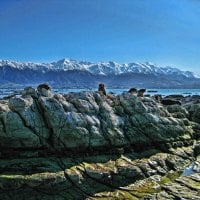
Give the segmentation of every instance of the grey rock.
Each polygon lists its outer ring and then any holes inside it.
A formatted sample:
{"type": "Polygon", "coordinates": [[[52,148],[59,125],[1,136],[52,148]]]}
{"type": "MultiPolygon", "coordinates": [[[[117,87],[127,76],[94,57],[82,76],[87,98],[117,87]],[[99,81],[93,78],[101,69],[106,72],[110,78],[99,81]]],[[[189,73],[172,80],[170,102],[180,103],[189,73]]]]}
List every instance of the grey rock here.
{"type": "Polygon", "coordinates": [[[28,97],[24,98],[20,97],[13,97],[15,98],[10,98],[8,104],[9,108],[14,111],[19,112],[25,110],[33,104],[33,100],[32,97],[28,97]]]}
{"type": "Polygon", "coordinates": [[[0,132],[0,136],[1,138],[0,143],[2,147],[11,148],[27,148],[31,147],[33,148],[37,148],[41,147],[40,141],[38,136],[33,133],[32,130],[25,126],[23,121],[19,115],[19,114],[11,112],[9,112],[5,114],[3,119],[5,126],[5,131],[4,133],[0,132]]]}
{"type": "Polygon", "coordinates": [[[25,89],[21,91],[22,96],[26,96],[29,95],[35,97],[37,97],[37,93],[35,89],[32,87],[25,87],[27,88],[23,88],[25,89]]]}
{"type": "MultiPolygon", "coordinates": [[[[31,135],[29,140],[33,139],[33,146],[42,147],[52,151],[67,151],[71,149],[79,151],[87,151],[88,146],[94,150],[101,148],[105,149],[125,147],[132,144],[133,148],[146,148],[153,144],[158,148],[174,146],[180,146],[184,145],[186,140],[192,140],[193,135],[198,138],[198,131],[200,128],[197,123],[190,121],[190,118],[198,119],[198,113],[195,114],[196,107],[189,105],[180,106],[180,105],[163,106],[152,98],[148,97],[137,97],[128,93],[116,96],[112,95],[105,96],[97,92],[92,92],[70,93],[65,95],[52,93],[48,85],[43,85],[37,87],[38,96],[31,96],[36,91],[32,88],[25,88],[25,93],[21,96],[10,98],[8,101],[0,102],[1,111],[0,114],[0,129],[2,137],[2,144],[8,142],[8,135],[12,134],[13,140],[9,143],[10,147],[17,148],[14,142],[15,133],[17,136],[17,146],[19,146],[20,136],[19,132],[22,133],[27,130],[26,134],[31,135]],[[8,117],[13,120],[8,122],[8,117]],[[183,117],[176,114],[181,113],[183,117]],[[14,127],[18,127],[16,131],[14,127]]],[[[23,147],[32,145],[28,142],[23,143],[23,147]]]]}

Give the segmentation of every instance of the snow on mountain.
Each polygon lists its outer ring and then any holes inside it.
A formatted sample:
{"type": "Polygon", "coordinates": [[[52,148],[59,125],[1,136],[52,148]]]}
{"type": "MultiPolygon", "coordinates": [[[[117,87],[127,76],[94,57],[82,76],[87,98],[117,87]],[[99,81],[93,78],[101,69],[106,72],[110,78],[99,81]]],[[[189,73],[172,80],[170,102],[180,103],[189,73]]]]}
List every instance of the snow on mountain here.
{"type": "Polygon", "coordinates": [[[41,63],[25,62],[12,61],[4,60],[0,60],[0,67],[9,67],[21,70],[28,69],[36,70],[49,69],[53,66],[52,65],[48,63],[41,63]]]}
{"type": "Polygon", "coordinates": [[[50,63],[42,63],[24,62],[20,62],[4,60],[0,60],[0,67],[9,67],[14,68],[19,70],[30,69],[37,71],[42,71],[42,73],[46,73],[45,72],[50,70],[55,71],[61,71],[78,70],[87,71],[93,74],[104,75],[114,74],[115,75],[126,73],[136,73],[151,74],[158,75],[183,76],[189,78],[199,78],[199,76],[194,74],[193,72],[185,71],[183,71],[179,69],[167,66],[168,67],[161,67],[155,64],[148,62],[142,63],[138,62],[134,62],[126,64],[121,64],[114,62],[111,61],[107,62],[103,62],[93,63],[85,61],[78,61],[70,59],[63,59],[58,61],[50,63]]]}
{"type": "Polygon", "coordinates": [[[111,62],[103,62],[95,64],[90,64],[87,69],[89,69],[87,70],[94,74],[106,75],[111,74],[117,74],[124,73],[121,70],[122,66],[120,64],[113,62],[109,61],[111,62]]]}
{"type": "Polygon", "coordinates": [[[56,62],[52,62],[51,65],[51,69],[56,70],[62,70],[66,71],[71,70],[85,70],[85,68],[86,68],[84,63],[81,63],[81,64],[74,60],[67,59],[64,59],[60,60],[56,62]]]}

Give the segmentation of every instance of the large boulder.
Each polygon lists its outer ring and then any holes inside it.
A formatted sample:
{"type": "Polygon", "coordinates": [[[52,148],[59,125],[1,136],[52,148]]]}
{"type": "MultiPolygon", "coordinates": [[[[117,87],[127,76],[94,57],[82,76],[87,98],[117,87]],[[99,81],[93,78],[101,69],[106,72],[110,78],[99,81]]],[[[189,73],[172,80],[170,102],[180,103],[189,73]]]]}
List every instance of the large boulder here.
{"type": "Polygon", "coordinates": [[[21,95],[5,100],[0,100],[0,199],[99,199],[172,199],[176,198],[191,199],[199,199],[198,195],[200,178],[198,174],[200,169],[199,160],[200,148],[199,144],[200,132],[198,102],[191,104],[181,99],[184,105],[171,105],[165,106],[149,97],[137,97],[128,93],[117,95],[104,95],[98,92],[92,92],[70,93],[65,95],[59,94],[53,94],[49,87],[43,84],[38,90],[31,88],[26,88],[21,95]],[[185,177],[183,172],[193,165],[192,173],[196,174],[185,177]]]}
{"type": "Polygon", "coordinates": [[[25,125],[23,119],[17,113],[13,112],[8,112],[4,115],[3,120],[4,128],[4,132],[0,132],[0,145],[4,148],[11,148],[9,149],[16,148],[28,148],[32,147],[33,148],[37,148],[41,147],[41,144],[38,135],[34,134],[34,132],[29,128],[25,125]]]}
{"type": "Polygon", "coordinates": [[[10,98],[8,104],[8,105],[10,109],[11,110],[15,112],[20,112],[25,110],[33,104],[33,100],[32,97],[28,97],[24,98],[20,97],[13,97],[15,98],[10,98]]]}
{"type": "Polygon", "coordinates": [[[131,146],[136,149],[144,148],[148,148],[153,145],[159,148],[169,144],[176,144],[180,146],[181,141],[193,140],[194,134],[196,138],[198,126],[193,122],[191,123],[187,118],[195,118],[194,121],[198,122],[198,113],[195,112],[198,108],[176,105],[170,105],[165,107],[158,103],[152,98],[148,97],[137,97],[127,92],[117,96],[111,95],[106,96],[97,92],[92,92],[70,93],[65,95],[59,94],[53,94],[49,86],[41,84],[37,89],[38,95],[33,95],[35,90],[32,88],[27,88],[25,93],[21,96],[14,97],[5,102],[0,103],[1,112],[0,113],[0,125],[1,143],[7,144],[9,140],[9,147],[20,147],[21,141],[23,148],[28,147],[46,148],[54,152],[61,151],[83,151],[87,152],[91,149],[103,149],[105,150],[115,148],[127,147],[131,146]],[[8,139],[8,135],[12,135],[12,139],[8,139]]]}

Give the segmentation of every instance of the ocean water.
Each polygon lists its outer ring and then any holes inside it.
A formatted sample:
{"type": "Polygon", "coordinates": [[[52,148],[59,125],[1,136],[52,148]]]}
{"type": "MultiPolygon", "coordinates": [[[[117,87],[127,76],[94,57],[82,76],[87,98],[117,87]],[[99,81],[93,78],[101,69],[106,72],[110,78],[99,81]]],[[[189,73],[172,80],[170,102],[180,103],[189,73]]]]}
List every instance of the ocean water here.
{"type": "MultiPolygon", "coordinates": [[[[185,96],[192,95],[200,95],[200,88],[198,89],[146,89],[146,93],[144,94],[148,94],[152,96],[156,94],[161,94],[162,96],[173,95],[173,94],[177,95],[177,94],[185,96]]],[[[86,88],[78,89],[72,88],[74,89],[58,88],[52,88],[53,92],[58,93],[66,94],[72,92],[91,91],[95,91],[98,89],[94,88],[86,88]]],[[[0,88],[0,98],[11,95],[15,93],[17,94],[22,90],[24,89],[20,88],[0,88]]],[[[116,89],[111,88],[107,88],[106,91],[110,93],[119,94],[126,92],[130,89],[126,88],[120,89],[114,88],[116,89]]]]}
{"type": "MultiPolygon", "coordinates": [[[[150,94],[151,96],[156,94],[160,94],[164,96],[175,94],[177,95],[178,94],[185,96],[192,95],[200,95],[200,88],[198,89],[146,89],[146,93],[144,94],[150,94]]],[[[94,91],[98,89],[53,89],[55,92],[62,93],[76,92],[85,91],[94,91]]],[[[129,88],[125,89],[119,89],[107,88],[106,91],[109,92],[116,94],[120,94],[129,90],[129,88]]]]}

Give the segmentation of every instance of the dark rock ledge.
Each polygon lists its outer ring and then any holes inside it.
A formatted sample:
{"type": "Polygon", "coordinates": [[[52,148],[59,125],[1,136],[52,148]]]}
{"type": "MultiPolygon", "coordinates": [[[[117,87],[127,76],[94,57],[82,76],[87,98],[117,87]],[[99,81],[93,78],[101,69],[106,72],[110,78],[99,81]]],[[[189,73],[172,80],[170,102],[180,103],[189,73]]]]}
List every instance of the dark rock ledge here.
{"type": "Polygon", "coordinates": [[[5,100],[0,100],[0,199],[188,199],[199,199],[200,179],[198,173],[187,176],[180,176],[185,167],[198,157],[199,153],[198,144],[200,136],[200,102],[185,100],[182,105],[163,106],[150,97],[136,97],[128,93],[116,96],[108,95],[106,96],[98,92],[92,92],[72,93],[63,95],[51,93],[50,88],[40,87],[36,90],[30,87],[23,90],[22,94],[5,100]],[[194,152],[194,143],[197,144],[194,152]]]}

